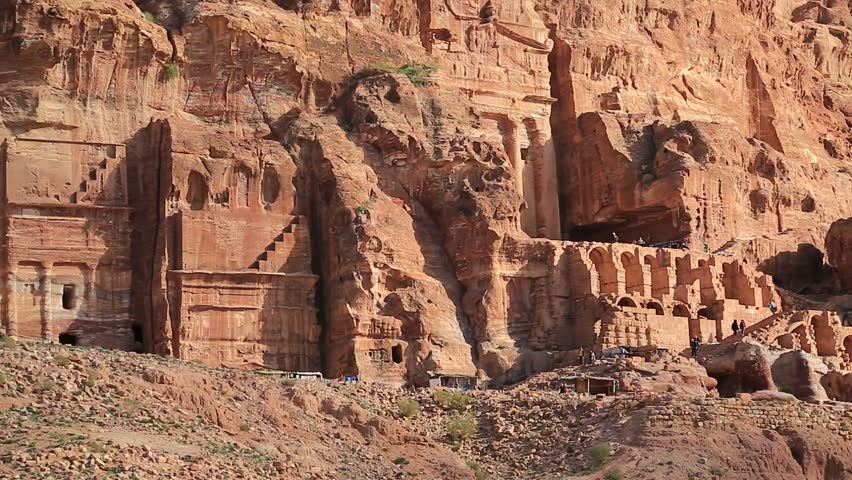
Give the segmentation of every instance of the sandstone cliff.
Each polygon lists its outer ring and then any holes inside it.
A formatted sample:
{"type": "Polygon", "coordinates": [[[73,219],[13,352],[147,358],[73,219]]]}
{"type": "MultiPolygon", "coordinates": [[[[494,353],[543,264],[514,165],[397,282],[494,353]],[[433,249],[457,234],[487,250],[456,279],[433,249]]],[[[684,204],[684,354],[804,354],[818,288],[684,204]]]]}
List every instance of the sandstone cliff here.
{"type": "Polygon", "coordinates": [[[694,1],[676,4],[625,0],[608,2],[570,1],[540,4],[552,21],[555,45],[551,57],[553,95],[560,99],[551,118],[564,170],[562,178],[563,222],[568,238],[606,238],[615,230],[621,239],[684,240],[690,244],[740,255],[764,267],[781,284],[803,287],[797,276],[812,277],[822,264],[823,241],[829,224],[850,210],[849,132],[850,110],[848,39],[849,5],[834,2],[746,1],[694,1]]]}
{"type": "MultiPolygon", "coordinates": [[[[419,1],[351,2],[243,0],[0,0],[0,136],[2,140],[2,319],[6,332],[24,337],[156,352],[228,367],[303,370],[423,383],[434,372],[511,380],[548,367],[577,347],[662,345],[679,350],[693,337],[721,340],[732,317],[763,321],[769,301],[780,303],[769,272],[784,287],[800,291],[825,278],[826,233],[832,221],[852,215],[849,131],[852,113],[848,58],[849,7],[832,2],[752,1],[694,1],[673,5],[626,0],[595,2],[569,0],[537,5],[528,0],[491,2],[419,1]],[[654,246],[603,245],[615,239],[654,246]]],[[[843,245],[827,248],[832,258],[842,258],[843,245]]]]}
{"type": "Polygon", "coordinates": [[[841,289],[847,293],[852,292],[852,218],[837,220],[831,226],[828,232],[826,240],[826,247],[828,254],[828,260],[831,265],[836,268],[841,289]]]}

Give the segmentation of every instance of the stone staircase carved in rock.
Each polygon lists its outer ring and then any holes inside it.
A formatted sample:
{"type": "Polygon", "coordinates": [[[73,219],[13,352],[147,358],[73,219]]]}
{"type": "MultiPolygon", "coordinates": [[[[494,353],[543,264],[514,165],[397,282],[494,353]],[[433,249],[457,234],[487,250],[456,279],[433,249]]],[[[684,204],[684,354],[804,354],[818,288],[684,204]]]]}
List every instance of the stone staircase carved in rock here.
{"type": "Polygon", "coordinates": [[[286,265],[290,264],[293,257],[302,254],[298,251],[306,247],[305,243],[310,241],[305,226],[299,224],[299,218],[297,217],[279,233],[257,258],[249,268],[260,272],[271,273],[281,272],[292,273],[310,273],[309,263],[303,264],[304,268],[285,268],[286,265]]]}
{"type": "Polygon", "coordinates": [[[93,203],[104,189],[104,184],[108,174],[108,165],[106,159],[96,166],[89,166],[89,170],[86,179],[81,182],[79,189],[75,194],[72,203],[93,203]]]}

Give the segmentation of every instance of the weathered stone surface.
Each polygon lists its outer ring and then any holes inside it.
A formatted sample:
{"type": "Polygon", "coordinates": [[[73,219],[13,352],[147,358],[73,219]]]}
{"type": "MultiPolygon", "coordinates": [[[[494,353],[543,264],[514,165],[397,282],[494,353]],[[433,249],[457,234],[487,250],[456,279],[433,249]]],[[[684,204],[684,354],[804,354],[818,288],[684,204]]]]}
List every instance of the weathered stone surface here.
{"type": "Polygon", "coordinates": [[[826,8],[824,2],[704,1],[666,5],[625,0],[610,2],[541,2],[541,9],[550,13],[555,31],[551,62],[553,95],[559,99],[552,118],[560,165],[567,167],[560,179],[563,230],[577,238],[606,239],[614,232],[626,240],[683,241],[697,248],[729,251],[763,267],[784,285],[800,281],[790,268],[806,273],[820,266],[799,253],[801,245],[811,245],[824,254],[823,241],[828,224],[851,211],[848,134],[850,92],[846,70],[849,60],[845,51],[848,9],[844,4],[826,8]],[[842,11],[844,15],[812,13],[842,11]]]}
{"type": "MultiPolygon", "coordinates": [[[[846,59],[840,52],[846,17],[782,5],[689,4],[664,9],[624,2],[534,4],[531,0],[508,0],[482,5],[468,2],[176,1],[7,0],[0,2],[0,136],[3,140],[2,326],[10,334],[161,353],[230,367],[323,370],[328,375],[423,382],[433,372],[481,376],[503,382],[551,368],[555,360],[580,347],[657,346],[682,352],[696,336],[704,342],[725,341],[731,320],[745,320],[760,338],[841,360],[852,348],[837,316],[819,311],[775,317],[766,306],[784,308],[770,273],[797,292],[822,281],[824,240],[829,223],[852,211],[848,171],[846,59]],[[412,73],[412,68],[428,62],[435,72],[412,73]]],[[[842,245],[829,252],[830,261],[845,251],[842,245]]]]}
{"type": "Polygon", "coordinates": [[[801,400],[810,401],[818,401],[830,398],[839,399],[838,397],[828,395],[823,387],[825,382],[825,376],[828,372],[827,366],[817,357],[811,356],[800,350],[782,353],[772,364],[772,377],[779,389],[792,394],[801,400]]]}
{"type": "Polygon", "coordinates": [[[827,258],[828,262],[836,269],[841,289],[848,294],[852,294],[852,218],[848,218],[839,220],[833,223],[828,231],[826,239],[827,258]]]}
{"type": "Polygon", "coordinates": [[[708,373],[719,381],[719,390],[723,395],[732,396],[736,393],[743,392],[748,393],[763,390],[776,390],[775,383],[773,379],[772,359],[766,348],[756,342],[747,339],[727,346],[724,353],[716,351],[714,356],[704,362],[708,373]]]}
{"type": "Polygon", "coordinates": [[[4,323],[9,334],[30,339],[43,338],[70,344],[95,345],[132,350],[142,348],[141,339],[134,336],[129,309],[131,272],[130,213],[127,196],[124,145],[19,138],[7,140],[0,148],[4,201],[4,267],[4,323]]]}

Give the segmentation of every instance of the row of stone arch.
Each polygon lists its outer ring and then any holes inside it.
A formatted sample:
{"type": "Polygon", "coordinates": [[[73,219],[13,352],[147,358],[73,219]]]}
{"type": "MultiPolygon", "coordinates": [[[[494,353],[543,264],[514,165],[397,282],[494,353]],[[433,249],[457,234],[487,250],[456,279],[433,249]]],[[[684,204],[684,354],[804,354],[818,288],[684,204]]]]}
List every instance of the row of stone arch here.
{"type": "MultiPolygon", "coordinates": [[[[790,331],[775,338],[774,342],[782,348],[791,349],[798,348],[808,353],[824,356],[836,356],[840,354],[837,350],[836,332],[831,326],[827,317],[820,315],[813,315],[809,321],[805,321],[792,325],[790,331]],[[810,333],[810,329],[814,330],[812,336],[810,333]]],[[[852,335],[847,335],[842,342],[845,352],[852,354],[852,335]]]]}
{"type": "MultiPolygon", "coordinates": [[[[624,274],[624,293],[643,295],[649,295],[655,298],[660,298],[674,288],[673,280],[667,267],[653,254],[646,254],[640,259],[639,255],[629,252],[622,252],[619,258],[624,274]],[[645,290],[645,268],[648,268],[650,276],[650,291],[645,290]]],[[[722,263],[723,278],[721,284],[723,298],[734,299],[747,306],[757,306],[758,302],[748,276],[738,261],[722,263]]],[[[600,294],[619,294],[619,270],[608,250],[601,245],[589,251],[589,258],[593,265],[598,277],[598,289],[600,294]]],[[[698,280],[691,277],[692,270],[683,264],[689,262],[687,257],[675,258],[676,284],[690,284],[698,280]]],[[[707,266],[708,260],[702,259],[697,263],[700,268],[707,266]]],[[[709,302],[719,298],[709,298],[709,302]]],[[[702,279],[701,282],[713,280],[702,279]]]]}
{"type": "MultiPolygon", "coordinates": [[[[678,303],[672,309],[672,316],[687,318],[693,318],[688,306],[684,304],[678,303]]],[[[657,315],[665,315],[664,309],[661,303],[657,301],[648,301],[643,303],[643,308],[654,310],[657,315]]],[[[640,308],[635,300],[627,295],[619,299],[616,303],[618,307],[623,307],[640,308]]],[[[704,307],[697,311],[697,316],[709,319],[717,319],[715,314],[712,309],[708,307],[704,307]]]]}

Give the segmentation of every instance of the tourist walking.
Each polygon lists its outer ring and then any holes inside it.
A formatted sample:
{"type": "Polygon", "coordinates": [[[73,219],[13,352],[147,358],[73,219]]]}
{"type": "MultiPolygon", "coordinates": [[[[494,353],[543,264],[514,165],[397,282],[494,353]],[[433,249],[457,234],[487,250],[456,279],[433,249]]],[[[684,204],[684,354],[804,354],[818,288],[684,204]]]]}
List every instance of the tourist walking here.
{"type": "Polygon", "coordinates": [[[736,321],[738,320],[734,320],[731,325],[732,330],[733,332],[733,336],[737,336],[738,335],[739,327],[739,323],[736,321]]]}
{"type": "Polygon", "coordinates": [[[692,357],[696,357],[697,353],[696,339],[695,338],[691,338],[690,340],[690,344],[691,352],[692,357]]]}
{"type": "Polygon", "coordinates": [[[740,335],[743,336],[744,336],[746,328],[746,322],[743,320],[741,320],[739,324],[740,335]]]}
{"type": "Polygon", "coordinates": [[[773,315],[776,314],[777,310],[777,307],[774,301],[770,301],[768,305],[768,307],[773,315]]]}
{"type": "Polygon", "coordinates": [[[693,342],[693,346],[692,353],[694,358],[698,358],[701,342],[699,337],[695,337],[692,341],[693,342]]]}

